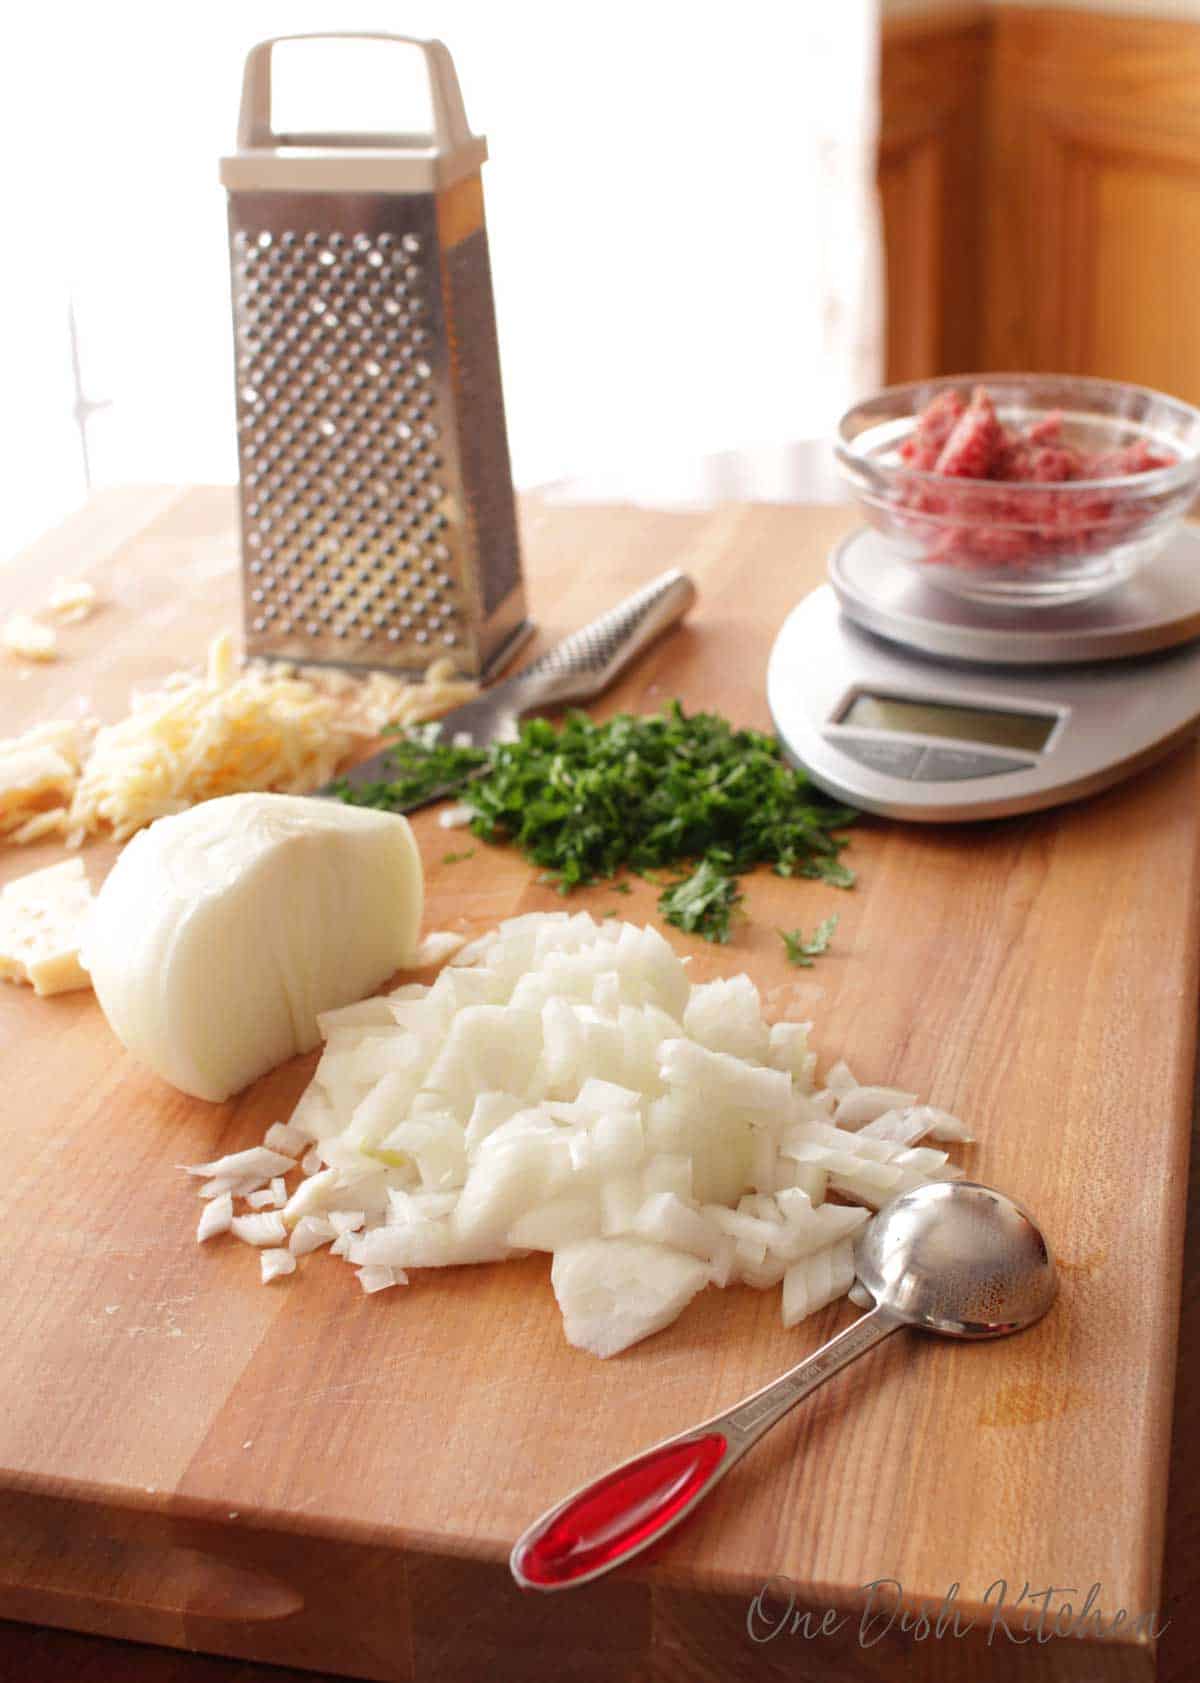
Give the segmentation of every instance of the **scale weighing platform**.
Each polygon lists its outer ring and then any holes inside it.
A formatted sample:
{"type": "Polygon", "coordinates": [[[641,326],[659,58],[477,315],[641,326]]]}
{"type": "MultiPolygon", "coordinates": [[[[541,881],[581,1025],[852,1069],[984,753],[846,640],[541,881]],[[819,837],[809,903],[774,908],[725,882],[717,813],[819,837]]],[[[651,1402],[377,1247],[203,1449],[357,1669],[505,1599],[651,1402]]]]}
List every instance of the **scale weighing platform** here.
{"type": "Polygon", "coordinates": [[[926,584],[870,529],[854,533],[835,549],[829,563],[830,581],[801,601],[779,631],[767,665],[767,698],[777,733],[789,758],[804,767],[819,786],[852,806],[891,817],[935,823],[988,819],[1044,808],[1091,794],[1137,771],[1181,742],[1200,721],[1200,533],[1185,527],[1164,552],[1125,583],[1086,601],[1032,609],[977,604],[926,584]]]}

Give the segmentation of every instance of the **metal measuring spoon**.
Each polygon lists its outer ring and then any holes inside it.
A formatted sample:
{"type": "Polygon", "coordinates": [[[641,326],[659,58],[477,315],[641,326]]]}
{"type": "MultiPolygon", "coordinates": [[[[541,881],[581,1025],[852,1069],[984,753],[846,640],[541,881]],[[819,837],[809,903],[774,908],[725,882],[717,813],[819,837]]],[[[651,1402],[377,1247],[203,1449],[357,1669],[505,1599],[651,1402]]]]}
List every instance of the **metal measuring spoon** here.
{"type": "Polygon", "coordinates": [[[1017,1202],[988,1187],[969,1181],[938,1181],[903,1194],[884,1206],[864,1229],[856,1248],[856,1275],[875,1300],[870,1311],[778,1379],[721,1414],[658,1445],[580,1488],[537,1520],[516,1543],[510,1558],[511,1571],[522,1588],[552,1591],[585,1584],[626,1561],[662,1537],[697,1506],[724,1474],[786,1413],[832,1375],[904,1325],[963,1339],[995,1338],[1030,1326],[1049,1310],[1059,1287],[1054,1261],[1037,1223],[1017,1202]]]}

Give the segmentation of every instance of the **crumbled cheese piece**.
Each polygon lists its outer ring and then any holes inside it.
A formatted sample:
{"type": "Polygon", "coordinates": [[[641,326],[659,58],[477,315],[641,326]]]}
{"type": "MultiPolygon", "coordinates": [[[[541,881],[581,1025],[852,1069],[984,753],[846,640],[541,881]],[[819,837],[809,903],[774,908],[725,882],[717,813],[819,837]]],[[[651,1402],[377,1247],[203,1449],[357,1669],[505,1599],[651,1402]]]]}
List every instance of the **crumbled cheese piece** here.
{"type": "Polygon", "coordinates": [[[0,835],[9,835],[14,830],[21,830],[33,818],[39,818],[49,811],[64,813],[77,777],[77,766],[49,742],[25,746],[18,740],[0,745],[0,835]]]}
{"type": "Polygon", "coordinates": [[[47,603],[45,612],[62,624],[76,623],[89,617],[98,605],[97,594],[93,586],[83,579],[58,579],[47,603]]]}
{"type": "Polygon", "coordinates": [[[9,654],[32,661],[51,661],[57,658],[57,639],[53,629],[40,624],[28,615],[16,614],[8,619],[0,632],[0,640],[9,654]]]}
{"type": "Polygon", "coordinates": [[[90,725],[63,720],[38,726],[21,736],[0,741],[0,834],[22,842],[64,828],[66,813],[91,736],[90,725]]]}
{"type": "Polygon", "coordinates": [[[83,925],[93,900],[81,861],[76,858],[10,881],[0,893],[0,977],[30,984],[39,995],[48,995],[91,986],[90,978],[78,959],[83,925]]]}

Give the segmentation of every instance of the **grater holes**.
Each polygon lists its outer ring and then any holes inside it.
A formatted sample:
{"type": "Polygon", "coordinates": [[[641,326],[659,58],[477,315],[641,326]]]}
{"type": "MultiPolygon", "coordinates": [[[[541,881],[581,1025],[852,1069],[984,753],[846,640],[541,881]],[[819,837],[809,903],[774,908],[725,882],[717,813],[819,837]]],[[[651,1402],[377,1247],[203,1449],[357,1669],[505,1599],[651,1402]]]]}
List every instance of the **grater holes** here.
{"type": "Polygon", "coordinates": [[[246,268],[235,291],[239,338],[239,383],[258,395],[240,404],[249,454],[245,482],[261,468],[265,490],[273,487],[278,511],[274,524],[259,525],[271,499],[259,496],[257,513],[245,512],[255,561],[269,550],[276,571],[271,590],[279,606],[272,631],[309,637],[385,635],[390,642],[403,642],[419,618],[424,642],[435,636],[453,645],[456,608],[444,572],[421,576],[443,487],[431,477],[430,442],[423,432],[434,401],[432,358],[418,349],[432,340],[416,314],[425,299],[410,296],[420,280],[419,237],[353,235],[336,240],[313,232],[272,248],[246,239],[237,257],[246,268]],[[407,627],[396,624],[400,605],[406,605],[407,627]],[[413,598],[414,584],[430,602],[413,598]]]}

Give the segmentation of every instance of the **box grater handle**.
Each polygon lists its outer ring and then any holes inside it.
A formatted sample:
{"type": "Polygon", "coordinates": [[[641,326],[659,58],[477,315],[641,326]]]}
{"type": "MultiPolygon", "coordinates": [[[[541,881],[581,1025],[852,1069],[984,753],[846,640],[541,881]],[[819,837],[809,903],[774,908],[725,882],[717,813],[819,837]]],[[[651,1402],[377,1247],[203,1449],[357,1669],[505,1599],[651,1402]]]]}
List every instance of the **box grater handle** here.
{"type": "MultiPolygon", "coordinates": [[[[439,155],[451,156],[475,141],[468,124],[454,63],[447,47],[439,40],[369,32],[318,32],[269,38],[255,45],[246,56],[238,130],[238,150],[270,148],[286,140],[273,131],[271,119],[271,55],[277,44],[301,41],[364,40],[399,44],[419,48],[425,59],[432,99],[434,146],[439,155]]],[[[288,134],[287,145],[342,144],[385,145],[387,137],[376,135],[322,134],[288,134]]]]}
{"type": "Polygon", "coordinates": [[[587,626],[557,644],[505,685],[505,701],[519,713],[560,702],[587,700],[601,693],[650,642],[678,621],[696,601],[696,588],[690,577],[676,569],[663,574],[587,626]]]}

